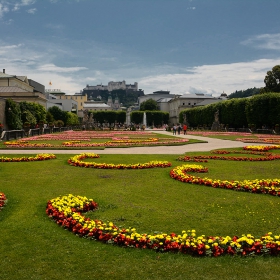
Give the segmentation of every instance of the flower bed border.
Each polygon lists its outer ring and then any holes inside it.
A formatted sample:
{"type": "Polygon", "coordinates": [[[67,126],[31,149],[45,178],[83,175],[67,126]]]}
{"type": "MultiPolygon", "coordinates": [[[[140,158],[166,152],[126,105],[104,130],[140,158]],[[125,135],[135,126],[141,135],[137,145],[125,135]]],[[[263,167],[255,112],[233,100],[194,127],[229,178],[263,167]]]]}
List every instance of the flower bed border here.
{"type": "Polygon", "coordinates": [[[72,166],[79,167],[91,168],[104,169],[143,169],[159,167],[163,168],[172,166],[171,165],[171,163],[166,161],[151,161],[146,163],[140,164],[141,163],[133,164],[114,164],[110,163],[110,164],[105,163],[87,162],[82,161],[83,159],[90,158],[97,158],[101,157],[97,154],[91,153],[82,153],[84,154],[76,155],[68,159],[68,163],[72,166]]]}
{"type": "Polygon", "coordinates": [[[208,186],[216,188],[231,189],[231,190],[240,191],[263,194],[269,194],[275,196],[280,196],[280,179],[263,179],[259,180],[257,179],[253,180],[235,181],[212,179],[206,177],[202,178],[195,176],[187,174],[187,172],[199,172],[201,173],[208,172],[208,169],[200,165],[188,164],[183,165],[175,167],[170,172],[170,177],[181,182],[208,186]]]}
{"type": "Polygon", "coordinates": [[[0,162],[22,162],[39,161],[48,160],[52,159],[56,159],[56,156],[53,154],[38,154],[34,157],[35,156],[26,157],[24,156],[19,158],[15,157],[16,158],[3,157],[5,156],[0,157],[0,162]]]}
{"type": "Polygon", "coordinates": [[[256,238],[250,234],[230,237],[212,236],[207,236],[203,235],[196,237],[196,230],[182,231],[182,234],[178,235],[174,233],[168,234],[163,233],[147,234],[138,234],[135,228],[119,228],[111,222],[105,223],[100,220],[92,220],[82,215],[83,212],[95,210],[98,208],[98,204],[94,201],[85,197],[70,195],[55,198],[47,202],[46,214],[62,227],[81,237],[97,240],[105,243],[117,245],[124,247],[130,247],[146,249],[151,249],[157,252],[170,252],[188,254],[194,256],[207,256],[238,255],[242,256],[267,255],[278,256],[280,253],[280,243],[278,235],[274,235],[270,232],[260,238],[256,238]]]}

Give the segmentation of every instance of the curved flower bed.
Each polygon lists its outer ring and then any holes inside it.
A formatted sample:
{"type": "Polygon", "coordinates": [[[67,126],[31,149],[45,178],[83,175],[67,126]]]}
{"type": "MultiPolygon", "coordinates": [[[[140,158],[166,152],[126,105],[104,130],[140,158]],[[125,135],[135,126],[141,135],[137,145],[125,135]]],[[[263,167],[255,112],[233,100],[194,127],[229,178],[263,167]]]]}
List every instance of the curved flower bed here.
{"type": "MultiPolygon", "coordinates": [[[[280,159],[280,155],[264,152],[262,151],[268,151],[265,146],[256,146],[258,148],[254,148],[255,146],[247,146],[249,147],[244,147],[244,150],[252,150],[250,151],[234,151],[216,150],[211,152],[211,153],[216,154],[229,154],[231,153],[236,154],[240,153],[241,154],[247,154],[260,155],[264,157],[254,157],[234,156],[235,157],[229,156],[209,156],[205,155],[197,156],[188,156],[186,155],[178,157],[176,160],[180,161],[191,162],[208,162],[208,159],[219,160],[243,161],[267,161],[278,160],[280,159]]],[[[274,147],[276,146],[271,146],[274,147]]]]}
{"type": "Polygon", "coordinates": [[[92,220],[82,215],[85,212],[97,209],[98,204],[91,199],[85,197],[70,195],[55,198],[47,202],[46,214],[56,222],[57,224],[79,236],[95,240],[101,241],[105,243],[117,245],[124,247],[130,247],[154,250],[158,252],[178,252],[195,256],[205,256],[238,255],[244,256],[251,255],[279,255],[280,249],[280,239],[279,235],[274,235],[270,232],[260,238],[256,238],[250,234],[230,237],[212,236],[204,236],[206,235],[196,236],[196,230],[181,231],[183,233],[178,235],[174,233],[169,234],[163,233],[152,234],[142,233],[138,233],[135,228],[119,228],[111,222],[105,223],[100,220],[92,220]]]}
{"type": "Polygon", "coordinates": [[[15,141],[5,142],[4,143],[7,147],[18,148],[46,148],[53,147],[53,145],[52,144],[42,143],[29,143],[28,141],[24,141],[20,140],[19,141],[15,141]]]}
{"type": "Polygon", "coordinates": [[[69,147],[73,148],[78,147],[103,147],[112,148],[123,147],[144,146],[175,145],[180,144],[184,144],[190,141],[187,139],[172,139],[172,138],[161,140],[157,138],[150,138],[148,139],[127,139],[115,140],[103,142],[98,142],[82,143],[78,140],[66,141],[61,144],[63,145],[55,145],[44,143],[31,143],[27,141],[13,141],[4,143],[7,147],[18,148],[60,148],[69,147]]]}
{"type": "Polygon", "coordinates": [[[268,151],[274,149],[280,149],[280,145],[274,145],[272,146],[247,146],[243,147],[244,150],[259,151],[268,151]]]}
{"type": "Polygon", "coordinates": [[[40,161],[54,159],[57,157],[53,154],[38,154],[35,156],[25,157],[25,156],[17,158],[18,157],[11,158],[2,156],[1,158],[0,156],[0,162],[23,162],[36,161],[40,161]]]}
{"type": "Polygon", "coordinates": [[[257,135],[258,139],[246,138],[238,138],[235,140],[240,141],[241,141],[245,143],[247,142],[252,143],[258,143],[275,144],[279,144],[280,142],[280,137],[278,136],[269,136],[268,138],[266,134],[266,136],[262,135],[257,135]]]}
{"type": "Polygon", "coordinates": [[[174,168],[170,171],[170,177],[179,181],[187,183],[202,185],[218,188],[229,189],[237,191],[243,191],[247,192],[265,194],[269,194],[275,196],[280,196],[280,179],[263,179],[259,180],[259,179],[252,180],[236,181],[220,180],[207,178],[207,177],[203,178],[187,174],[187,172],[208,172],[208,169],[200,165],[189,165],[185,164],[187,165],[178,166],[174,168]]]}
{"type": "Polygon", "coordinates": [[[140,164],[141,163],[131,164],[112,164],[91,162],[87,162],[83,161],[83,159],[90,158],[99,158],[99,155],[91,153],[82,153],[84,154],[77,155],[68,159],[68,163],[73,166],[80,167],[92,168],[107,169],[142,169],[160,167],[170,167],[172,163],[165,161],[151,161],[146,163],[140,164]]]}
{"type": "Polygon", "coordinates": [[[0,192],[0,212],[1,210],[5,205],[7,200],[7,199],[4,193],[0,192]]]}
{"type": "Polygon", "coordinates": [[[150,132],[132,131],[117,131],[107,132],[87,131],[64,131],[66,132],[51,134],[47,134],[29,137],[24,139],[29,141],[36,140],[60,140],[65,141],[78,140],[89,141],[92,139],[112,138],[120,135],[121,136],[125,135],[134,136],[150,136],[154,135],[154,134],[150,132]]]}

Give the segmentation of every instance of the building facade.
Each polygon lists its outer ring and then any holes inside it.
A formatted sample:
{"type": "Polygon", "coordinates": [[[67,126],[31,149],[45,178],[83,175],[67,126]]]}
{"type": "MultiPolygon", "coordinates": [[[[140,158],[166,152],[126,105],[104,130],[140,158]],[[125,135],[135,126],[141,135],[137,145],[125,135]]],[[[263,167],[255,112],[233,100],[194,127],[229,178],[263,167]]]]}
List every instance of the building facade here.
{"type": "Polygon", "coordinates": [[[46,108],[47,99],[44,93],[44,86],[32,80],[28,80],[27,76],[19,76],[6,74],[5,69],[3,69],[3,72],[0,72],[0,97],[6,99],[11,99],[15,101],[20,102],[24,101],[38,103],[46,108]]]}
{"type": "Polygon", "coordinates": [[[191,108],[198,106],[204,106],[205,104],[209,104],[219,102],[226,99],[214,97],[210,94],[196,93],[194,94],[186,94],[179,96],[177,96],[169,101],[168,100],[169,108],[169,123],[170,125],[174,124],[179,123],[179,116],[180,112],[186,109],[191,108]]]}

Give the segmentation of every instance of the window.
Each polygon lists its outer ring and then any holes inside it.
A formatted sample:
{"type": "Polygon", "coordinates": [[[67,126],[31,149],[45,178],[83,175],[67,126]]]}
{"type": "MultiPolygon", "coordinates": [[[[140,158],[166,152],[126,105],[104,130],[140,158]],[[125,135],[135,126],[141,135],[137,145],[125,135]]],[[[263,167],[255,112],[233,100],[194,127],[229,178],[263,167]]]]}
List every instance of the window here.
{"type": "Polygon", "coordinates": [[[191,103],[188,103],[188,105],[191,105],[191,103]]]}

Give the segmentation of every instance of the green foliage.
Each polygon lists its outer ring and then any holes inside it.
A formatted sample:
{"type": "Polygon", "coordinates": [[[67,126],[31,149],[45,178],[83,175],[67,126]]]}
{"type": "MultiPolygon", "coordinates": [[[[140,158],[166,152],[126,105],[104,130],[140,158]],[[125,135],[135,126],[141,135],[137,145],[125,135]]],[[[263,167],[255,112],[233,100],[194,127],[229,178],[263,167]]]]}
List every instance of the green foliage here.
{"type": "MultiPolygon", "coordinates": [[[[203,234],[207,236],[233,235],[251,234],[257,237],[270,231],[278,235],[279,197],[212,188],[184,183],[171,179],[168,174],[171,168],[136,170],[110,170],[79,168],[66,165],[69,156],[58,154],[56,160],[38,162],[14,163],[1,164],[2,191],[7,195],[8,203],[0,212],[1,230],[0,250],[1,258],[1,279],[25,280],[30,279],[132,279],[136,280],[149,279],[174,280],[185,279],[199,280],[204,279],[279,279],[280,270],[279,257],[244,257],[236,256],[212,258],[208,257],[193,257],[186,254],[159,253],[146,249],[124,248],[78,237],[51,221],[45,212],[47,201],[61,195],[71,193],[94,199],[99,205],[99,210],[85,214],[91,218],[114,222],[118,226],[136,228],[137,232],[152,234],[156,231],[181,234],[182,230],[195,229],[198,237],[203,234]]],[[[209,161],[206,165],[210,170],[206,177],[229,180],[262,178],[262,173],[267,178],[279,178],[280,161],[268,162],[253,162],[209,161]]],[[[99,162],[127,163],[144,162],[155,160],[167,160],[172,162],[172,166],[182,165],[171,155],[101,155],[99,162]]]]}
{"type": "Polygon", "coordinates": [[[22,111],[21,118],[21,119],[23,123],[27,122],[31,124],[33,126],[35,126],[37,122],[36,118],[34,116],[29,110],[24,110],[26,111],[22,111]]]}
{"type": "Polygon", "coordinates": [[[158,110],[158,105],[156,101],[151,98],[149,99],[148,99],[140,104],[140,111],[154,111],[158,110]]]}
{"type": "Polygon", "coordinates": [[[183,122],[183,115],[186,114],[187,120],[191,127],[203,126],[205,124],[210,128],[214,120],[214,115],[217,110],[219,110],[219,120],[221,124],[228,125],[230,127],[237,128],[248,127],[248,124],[255,124],[256,128],[261,128],[263,125],[274,128],[275,124],[279,123],[280,117],[280,93],[267,93],[255,95],[251,98],[247,99],[247,98],[232,99],[209,105],[185,110],[179,114],[180,122],[183,122]]]}
{"type": "Polygon", "coordinates": [[[100,123],[104,123],[105,119],[106,119],[105,114],[106,111],[94,111],[90,113],[94,114],[93,115],[93,119],[97,122],[100,123]]]}
{"type": "Polygon", "coordinates": [[[53,123],[55,123],[55,126],[59,127],[63,127],[64,126],[64,122],[61,120],[57,120],[53,123]]]}
{"type": "Polygon", "coordinates": [[[147,125],[152,126],[150,125],[160,126],[164,124],[164,123],[168,123],[169,117],[169,113],[160,111],[146,111],[147,121],[147,125]]]}
{"type": "Polygon", "coordinates": [[[237,99],[232,99],[221,103],[220,112],[220,123],[226,124],[230,126],[228,127],[233,127],[240,128],[247,125],[245,109],[248,99],[244,98],[241,98],[237,99]]]}
{"type": "Polygon", "coordinates": [[[116,123],[115,122],[117,118],[117,116],[116,111],[106,111],[105,116],[105,120],[110,124],[116,123]]]}
{"type": "Polygon", "coordinates": [[[274,92],[280,92],[280,65],[277,65],[273,67],[271,71],[268,71],[266,76],[264,80],[265,85],[266,85],[265,87],[261,89],[261,93],[274,92]]]}
{"type": "Polygon", "coordinates": [[[47,123],[51,123],[55,121],[53,120],[55,120],[53,116],[50,112],[51,111],[47,111],[46,118],[47,123]]]}
{"type": "Polygon", "coordinates": [[[124,123],[126,119],[126,112],[122,111],[116,111],[110,110],[112,111],[91,111],[90,113],[94,114],[93,115],[93,119],[97,122],[101,123],[108,122],[109,124],[113,124],[116,122],[120,123],[124,123]]]}
{"type": "Polygon", "coordinates": [[[57,106],[53,106],[49,108],[48,111],[53,116],[54,120],[62,120],[66,117],[65,116],[62,110],[57,106]]]}
{"type": "Polygon", "coordinates": [[[260,90],[261,89],[253,87],[255,88],[250,88],[246,90],[235,91],[235,92],[230,94],[228,97],[229,99],[238,98],[243,98],[258,94],[260,93],[260,90]]]}
{"type": "Polygon", "coordinates": [[[116,114],[116,119],[117,123],[125,123],[126,121],[126,112],[124,111],[117,111],[116,114]]]}
{"type": "Polygon", "coordinates": [[[136,124],[140,124],[143,123],[143,119],[144,113],[143,111],[134,111],[132,112],[131,113],[131,122],[136,124]]]}
{"type": "Polygon", "coordinates": [[[6,101],[5,110],[5,114],[7,125],[8,125],[8,129],[15,130],[20,129],[22,128],[21,113],[20,107],[18,103],[17,103],[11,99],[7,99],[6,101]]]}
{"type": "Polygon", "coordinates": [[[42,105],[32,102],[28,102],[24,101],[19,103],[22,114],[22,122],[26,121],[26,114],[28,114],[29,115],[28,118],[33,120],[29,123],[35,124],[39,122],[41,120],[46,121],[46,112],[47,114],[45,107],[42,106],[42,105]],[[33,116],[33,117],[30,116],[29,113],[33,116]]]}
{"type": "Polygon", "coordinates": [[[70,112],[66,112],[66,125],[70,125],[69,126],[73,125],[77,125],[79,124],[79,120],[78,116],[74,113],[70,112]]]}
{"type": "Polygon", "coordinates": [[[275,124],[279,123],[280,117],[280,93],[266,93],[252,97],[246,105],[246,114],[248,123],[255,124],[257,128],[261,128],[263,125],[271,127],[274,127],[275,124]]]}
{"type": "MultiPolygon", "coordinates": [[[[136,102],[137,104],[138,98],[139,96],[143,95],[143,92],[138,91],[138,92],[122,90],[123,89],[120,89],[116,90],[111,91],[113,92],[106,91],[108,90],[101,91],[97,94],[101,96],[101,101],[107,103],[109,95],[111,95],[113,102],[117,96],[119,100],[119,103],[122,103],[122,106],[127,107],[134,105],[136,102]]],[[[95,98],[91,97],[94,95],[92,93],[88,92],[87,94],[89,99],[89,97],[90,97],[97,101],[100,101],[100,99],[95,98]]]]}
{"type": "MultiPolygon", "coordinates": [[[[147,124],[149,126],[155,125],[156,126],[161,125],[165,123],[168,123],[169,119],[169,114],[168,112],[158,111],[144,111],[146,112],[147,124]]],[[[143,111],[135,111],[131,112],[131,122],[137,124],[141,124],[143,123],[144,113],[143,111]]]]}

